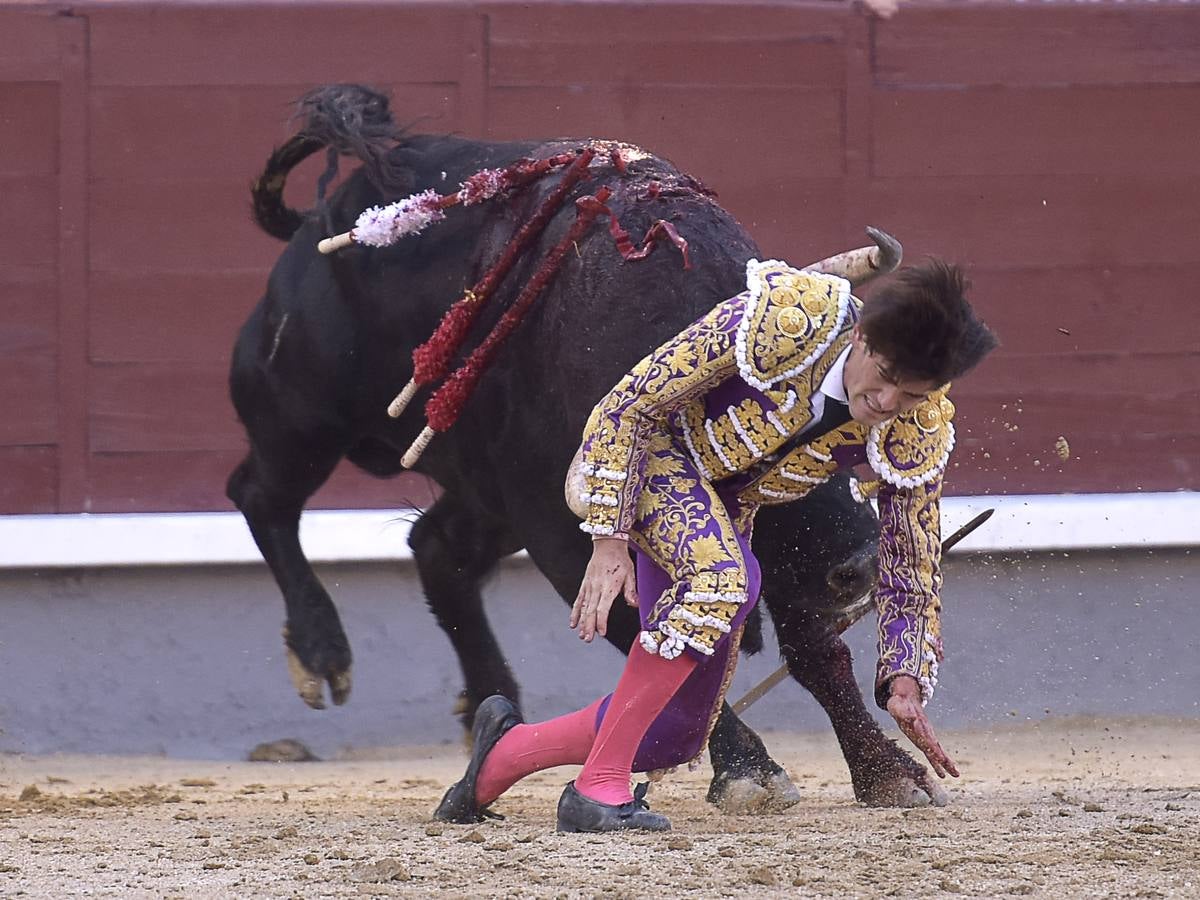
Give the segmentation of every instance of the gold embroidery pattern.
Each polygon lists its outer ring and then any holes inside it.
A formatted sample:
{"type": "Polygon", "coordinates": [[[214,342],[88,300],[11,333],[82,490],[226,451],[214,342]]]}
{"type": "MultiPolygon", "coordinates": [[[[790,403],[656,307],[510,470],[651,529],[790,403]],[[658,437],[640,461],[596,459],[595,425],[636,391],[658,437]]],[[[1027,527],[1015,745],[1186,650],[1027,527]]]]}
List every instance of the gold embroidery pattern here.
{"type": "Polygon", "coordinates": [[[777,260],[761,262],[752,260],[747,267],[747,311],[737,333],[737,361],[739,371],[746,382],[762,390],[804,371],[827,350],[842,328],[850,307],[850,283],[835,276],[797,270],[777,260]]]}
{"type": "Polygon", "coordinates": [[[699,465],[711,479],[718,479],[743,470],[778,447],[786,437],[771,424],[761,404],[755,399],[748,397],[741,400],[737,406],[713,419],[707,419],[703,401],[694,401],[683,413],[681,426],[687,430],[687,441],[699,465]]]}
{"type": "Polygon", "coordinates": [[[909,674],[918,679],[924,703],[930,699],[935,688],[941,654],[940,619],[940,594],[942,579],[940,568],[940,512],[941,478],[937,477],[930,481],[910,488],[898,488],[890,484],[882,485],[879,496],[880,523],[879,562],[879,581],[875,595],[879,619],[879,661],[877,673],[877,699],[887,702],[878,692],[888,680],[898,674],[909,674]]]}
{"type": "Polygon", "coordinates": [[[645,477],[631,539],[670,577],[672,584],[654,604],[647,619],[650,627],[641,634],[645,648],[670,658],[679,654],[686,645],[710,655],[720,639],[730,632],[730,623],[747,598],[745,561],[726,508],[707,480],[699,477],[692,465],[666,436],[654,436],[647,455],[645,477]]]}
{"type": "Polygon", "coordinates": [[[873,428],[867,438],[867,454],[870,465],[884,480],[897,487],[914,487],[940,477],[944,472],[955,441],[955,433],[952,421],[955,411],[954,405],[946,395],[948,384],[931,395],[910,412],[873,428]]]}
{"type": "Polygon", "coordinates": [[[745,297],[740,295],[720,305],[636,365],[594,409],[584,434],[583,469],[590,504],[588,518],[580,527],[594,534],[627,533],[632,525],[641,483],[645,441],[653,430],[665,431],[667,416],[736,370],[733,347],[737,324],[741,320],[745,297]]]}
{"type": "Polygon", "coordinates": [[[851,420],[806,445],[796,448],[760,477],[745,488],[739,495],[739,502],[761,505],[789,502],[801,498],[819,484],[829,480],[838,468],[833,456],[833,450],[836,446],[863,444],[866,428],[851,420]]]}

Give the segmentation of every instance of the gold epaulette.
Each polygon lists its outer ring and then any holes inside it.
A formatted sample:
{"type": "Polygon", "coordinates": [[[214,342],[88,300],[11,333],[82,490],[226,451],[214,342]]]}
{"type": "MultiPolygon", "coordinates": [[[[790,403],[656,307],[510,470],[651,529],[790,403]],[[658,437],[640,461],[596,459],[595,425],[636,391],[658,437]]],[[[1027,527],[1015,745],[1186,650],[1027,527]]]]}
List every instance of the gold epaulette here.
{"type": "Polygon", "coordinates": [[[741,375],[746,382],[761,390],[768,390],[772,385],[803,372],[825,353],[841,331],[851,302],[849,281],[836,276],[798,270],[776,260],[761,261],[751,260],[747,265],[747,305],[736,336],[736,361],[741,375]]]}
{"type": "Polygon", "coordinates": [[[955,442],[955,433],[952,421],[955,411],[954,405],[946,395],[949,384],[936,391],[911,411],[872,428],[867,436],[866,449],[869,463],[882,479],[897,487],[913,487],[931,482],[943,474],[955,442]]]}

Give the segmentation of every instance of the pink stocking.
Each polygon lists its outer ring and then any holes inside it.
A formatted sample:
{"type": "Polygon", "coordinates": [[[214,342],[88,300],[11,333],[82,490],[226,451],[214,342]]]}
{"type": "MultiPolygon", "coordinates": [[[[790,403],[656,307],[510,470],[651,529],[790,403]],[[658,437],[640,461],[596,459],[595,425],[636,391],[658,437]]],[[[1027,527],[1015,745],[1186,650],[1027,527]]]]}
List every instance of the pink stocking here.
{"type": "Polygon", "coordinates": [[[632,800],[629,784],[634,757],[646,732],[696,666],[698,660],[686,653],[671,660],[646,652],[636,640],[630,651],[626,665],[582,770],[575,783],[577,790],[586,797],[605,804],[618,805],[632,800]]]}
{"type": "Polygon", "coordinates": [[[476,803],[482,807],[493,801],[519,780],[535,772],[562,765],[581,764],[586,760],[596,735],[595,719],[603,697],[584,708],[541,723],[517,725],[505,733],[488,755],[480,771],[476,784],[476,803]]]}

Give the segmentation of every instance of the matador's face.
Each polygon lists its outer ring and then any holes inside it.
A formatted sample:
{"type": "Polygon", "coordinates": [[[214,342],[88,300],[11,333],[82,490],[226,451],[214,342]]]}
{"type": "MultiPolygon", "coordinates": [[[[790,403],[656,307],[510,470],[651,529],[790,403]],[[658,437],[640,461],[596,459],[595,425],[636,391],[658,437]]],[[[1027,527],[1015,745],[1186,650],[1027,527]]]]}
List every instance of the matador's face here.
{"type": "Polygon", "coordinates": [[[876,425],[914,408],[941,385],[928,381],[914,381],[896,377],[888,360],[870,351],[857,325],[852,334],[852,349],[845,363],[843,377],[849,403],[849,411],[855,421],[870,426],[876,425]]]}

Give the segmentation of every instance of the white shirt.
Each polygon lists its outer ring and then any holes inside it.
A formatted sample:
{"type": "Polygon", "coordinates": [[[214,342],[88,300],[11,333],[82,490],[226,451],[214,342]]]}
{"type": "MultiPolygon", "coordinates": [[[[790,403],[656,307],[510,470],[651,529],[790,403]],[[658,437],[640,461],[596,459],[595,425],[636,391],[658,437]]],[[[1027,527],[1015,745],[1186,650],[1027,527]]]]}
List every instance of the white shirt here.
{"type": "Polygon", "coordinates": [[[812,422],[819,421],[824,412],[826,396],[844,404],[848,404],[848,396],[844,383],[844,367],[852,346],[848,345],[840,354],[828,371],[821,384],[818,391],[814,392],[811,399],[812,422]]]}

